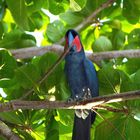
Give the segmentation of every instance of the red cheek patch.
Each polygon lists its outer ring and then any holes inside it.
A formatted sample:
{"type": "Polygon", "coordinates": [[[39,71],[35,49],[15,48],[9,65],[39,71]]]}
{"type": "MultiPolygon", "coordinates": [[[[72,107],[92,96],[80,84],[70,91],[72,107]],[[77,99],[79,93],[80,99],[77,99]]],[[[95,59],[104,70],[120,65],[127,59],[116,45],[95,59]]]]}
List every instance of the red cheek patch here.
{"type": "Polygon", "coordinates": [[[77,52],[81,51],[81,47],[82,49],[80,41],[78,36],[77,35],[74,39],[73,44],[74,45],[76,46],[77,52]]]}

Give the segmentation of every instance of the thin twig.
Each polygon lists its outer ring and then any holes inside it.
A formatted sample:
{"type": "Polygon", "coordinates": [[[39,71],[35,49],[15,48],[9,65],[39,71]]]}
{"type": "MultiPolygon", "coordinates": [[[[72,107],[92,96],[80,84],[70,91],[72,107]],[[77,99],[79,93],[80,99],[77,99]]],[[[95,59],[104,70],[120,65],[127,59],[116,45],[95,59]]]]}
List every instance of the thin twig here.
{"type": "Polygon", "coordinates": [[[107,103],[111,103],[124,101],[128,100],[139,99],[140,97],[140,91],[132,91],[128,92],[112,95],[101,96],[86,100],[78,102],[71,102],[69,103],[65,101],[32,101],[23,101],[17,100],[5,103],[1,103],[0,106],[0,112],[16,110],[21,109],[91,109],[96,106],[103,105],[107,103]]]}
{"type": "Polygon", "coordinates": [[[127,108],[123,108],[123,109],[111,107],[102,105],[98,105],[94,107],[93,106],[93,110],[97,109],[101,109],[113,112],[117,112],[115,113],[119,112],[128,114],[129,110],[127,108]]]}
{"type": "MultiPolygon", "coordinates": [[[[45,74],[43,78],[39,80],[38,85],[42,84],[48,77],[56,68],[61,62],[64,58],[68,52],[70,48],[67,48],[61,55],[53,65],[51,66],[50,67],[48,70],[45,74]]],[[[33,93],[34,89],[35,88],[31,88],[28,92],[21,97],[20,96],[20,100],[26,99],[25,98],[33,93]]]]}

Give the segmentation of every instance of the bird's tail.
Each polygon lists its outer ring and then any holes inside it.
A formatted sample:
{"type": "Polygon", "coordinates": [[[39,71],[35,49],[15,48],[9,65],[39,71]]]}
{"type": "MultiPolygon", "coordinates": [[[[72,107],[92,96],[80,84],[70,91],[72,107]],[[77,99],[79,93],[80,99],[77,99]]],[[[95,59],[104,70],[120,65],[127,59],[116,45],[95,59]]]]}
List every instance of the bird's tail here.
{"type": "Polygon", "coordinates": [[[90,140],[90,131],[91,125],[94,121],[96,116],[96,113],[95,112],[91,112],[90,110],[88,117],[86,119],[80,118],[75,115],[74,120],[74,124],[73,131],[72,140],[90,140]]]}

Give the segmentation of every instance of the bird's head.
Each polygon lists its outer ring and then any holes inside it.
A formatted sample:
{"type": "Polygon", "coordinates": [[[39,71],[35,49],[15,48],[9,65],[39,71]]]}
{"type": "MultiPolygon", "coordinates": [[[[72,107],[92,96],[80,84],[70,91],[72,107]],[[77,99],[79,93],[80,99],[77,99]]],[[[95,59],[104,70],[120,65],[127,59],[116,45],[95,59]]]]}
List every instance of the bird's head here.
{"type": "Polygon", "coordinates": [[[65,50],[69,49],[69,53],[75,53],[79,52],[83,49],[82,44],[80,40],[80,38],[78,34],[75,30],[71,29],[67,31],[65,37],[66,42],[65,46],[65,50]]]}

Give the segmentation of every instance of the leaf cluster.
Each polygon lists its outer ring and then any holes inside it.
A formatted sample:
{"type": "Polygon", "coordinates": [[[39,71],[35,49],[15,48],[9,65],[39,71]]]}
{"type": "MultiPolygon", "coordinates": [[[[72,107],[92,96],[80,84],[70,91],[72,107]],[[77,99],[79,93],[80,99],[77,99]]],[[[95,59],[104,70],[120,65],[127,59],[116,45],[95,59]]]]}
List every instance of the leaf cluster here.
{"type": "MultiPolygon", "coordinates": [[[[70,91],[67,84],[64,72],[64,62],[62,61],[49,77],[41,84],[39,82],[44,76],[50,66],[54,64],[58,57],[55,53],[48,53],[42,56],[34,57],[30,59],[20,59],[16,60],[9,51],[10,49],[14,49],[30,47],[34,47],[38,45],[38,39],[40,39],[40,45],[43,46],[58,42],[64,36],[67,29],[74,28],[83,23],[92,13],[106,1],[104,0],[50,0],[0,0],[0,81],[0,99],[1,103],[12,100],[19,99],[25,95],[29,90],[33,88],[33,93],[25,99],[28,100],[38,100],[42,99],[47,100],[67,100],[70,95],[70,91]]],[[[103,10],[99,13],[96,16],[90,23],[82,28],[79,32],[85,50],[91,50],[94,52],[98,52],[115,50],[138,49],[140,48],[140,9],[140,0],[123,0],[125,1],[117,0],[110,7],[103,10]]],[[[0,120],[2,120],[16,133],[23,139],[30,140],[40,140],[44,139],[49,140],[71,140],[74,112],[69,110],[47,110],[22,110],[0,113],[0,120]]],[[[126,108],[129,113],[123,112],[111,112],[98,110],[98,114],[96,120],[91,130],[91,140],[97,140],[101,139],[108,140],[119,140],[123,139],[128,140],[130,139],[139,140],[140,135],[139,131],[140,127],[140,115],[139,109],[140,101],[138,100],[124,102],[107,105],[113,108],[121,109],[126,108]]],[[[117,58],[119,59],[102,60],[99,64],[95,64],[99,79],[100,91],[100,95],[110,94],[114,93],[118,94],[127,91],[140,89],[140,58],[117,58]]],[[[0,137],[2,140],[6,138],[0,137]]]]}

